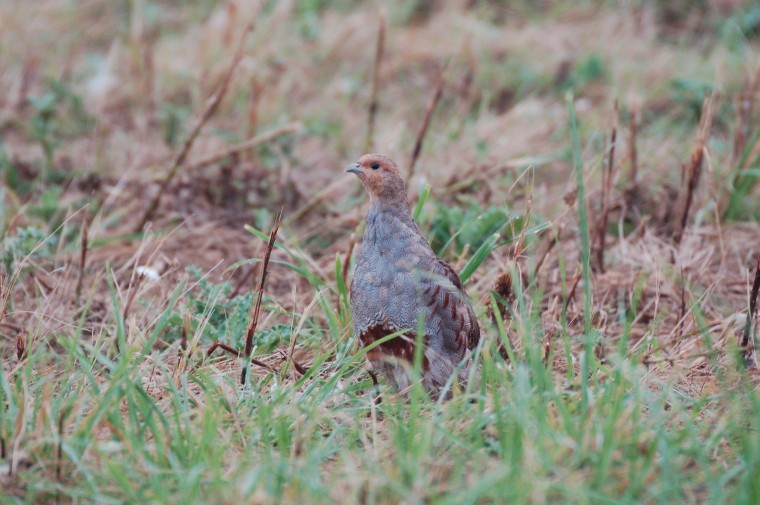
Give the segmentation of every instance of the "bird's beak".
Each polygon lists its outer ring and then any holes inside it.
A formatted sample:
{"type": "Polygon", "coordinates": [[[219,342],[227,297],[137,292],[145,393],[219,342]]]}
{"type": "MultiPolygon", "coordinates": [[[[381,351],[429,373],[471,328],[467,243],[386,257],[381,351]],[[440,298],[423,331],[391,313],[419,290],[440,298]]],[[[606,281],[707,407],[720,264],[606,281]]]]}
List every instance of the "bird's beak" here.
{"type": "Polygon", "coordinates": [[[352,164],[347,167],[345,171],[348,172],[352,173],[357,174],[357,175],[361,173],[361,171],[359,163],[358,162],[352,164]]]}

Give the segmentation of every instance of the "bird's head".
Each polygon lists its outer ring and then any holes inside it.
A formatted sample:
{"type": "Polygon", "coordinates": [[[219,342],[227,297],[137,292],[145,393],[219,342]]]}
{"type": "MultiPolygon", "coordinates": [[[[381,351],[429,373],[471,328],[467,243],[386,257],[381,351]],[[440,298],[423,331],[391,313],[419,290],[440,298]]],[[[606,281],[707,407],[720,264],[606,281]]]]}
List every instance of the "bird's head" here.
{"type": "Polygon", "coordinates": [[[361,156],[358,161],[348,166],[346,171],[356,174],[369,194],[372,203],[378,202],[382,203],[407,202],[406,187],[398,167],[394,161],[384,155],[371,153],[361,156]]]}

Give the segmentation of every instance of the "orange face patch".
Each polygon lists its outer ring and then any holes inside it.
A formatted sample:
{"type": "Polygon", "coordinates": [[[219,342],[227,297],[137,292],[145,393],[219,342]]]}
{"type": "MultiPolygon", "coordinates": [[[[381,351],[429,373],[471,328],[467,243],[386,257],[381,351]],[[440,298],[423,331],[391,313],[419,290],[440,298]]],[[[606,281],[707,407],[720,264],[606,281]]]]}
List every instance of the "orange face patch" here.
{"type": "Polygon", "coordinates": [[[400,173],[398,166],[389,158],[382,154],[364,154],[356,163],[349,166],[346,171],[356,174],[369,194],[371,201],[404,208],[408,207],[405,182],[400,173]]]}

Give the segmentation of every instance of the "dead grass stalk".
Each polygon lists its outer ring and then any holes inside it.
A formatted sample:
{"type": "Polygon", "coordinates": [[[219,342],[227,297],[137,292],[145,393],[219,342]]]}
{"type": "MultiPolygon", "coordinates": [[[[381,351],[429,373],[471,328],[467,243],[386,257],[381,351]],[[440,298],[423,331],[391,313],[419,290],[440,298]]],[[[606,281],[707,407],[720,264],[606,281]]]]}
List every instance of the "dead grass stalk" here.
{"type": "Polygon", "coordinates": [[[596,267],[598,271],[604,272],[604,257],[606,241],[606,234],[610,209],[610,200],[614,175],[615,152],[618,122],[618,103],[615,99],[614,108],[614,122],[610,138],[610,144],[608,152],[607,166],[603,167],[602,174],[601,213],[597,223],[596,238],[596,267]]]}
{"type": "Polygon", "coordinates": [[[753,111],[753,97],[755,90],[760,82],[760,61],[755,71],[746,81],[739,98],[737,124],[734,134],[732,153],[730,166],[733,168],[740,168],[735,166],[746,146],[749,134],[749,126],[753,111]]]}
{"type": "Polygon", "coordinates": [[[710,96],[705,98],[703,102],[701,114],[696,136],[696,142],[690,158],[690,163],[686,172],[687,182],[686,192],[683,193],[680,214],[676,223],[676,228],[674,234],[674,240],[676,244],[680,244],[685,229],[687,224],[689,213],[700,178],[705,154],[706,144],[711,132],[714,111],[715,91],[710,96]]]}
{"type": "Polygon", "coordinates": [[[159,184],[158,191],[149,204],[143,216],[135,229],[136,233],[141,232],[145,226],[152,218],[160,203],[161,198],[169,185],[184,164],[189,152],[203,127],[215,113],[226,94],[235,71],[241,61],[248,36],[253,29],[253,22],[246,27],[240,40],[229,68],[217,90],[209,100],[204,112],[196,121],[193,127],[180,148],[172,159],[171,164],[159,184]]]}
{"type": "MultiPolygon", "coordinates": [[[[255,300],[255,304],[251,307],[251,311],[248,328],[247,327],[244,355],[246,358],[250,358],[253,348],[253,339],[258,323],[262,299],[268,271],[268,267],[271,255],[276,239],[277,234],[281,223],[282,215],[282,208],[276,216],[273,226],[271,230],[263,262],[261,277],[257,289],[257,295],[255,300]]],[[[241,383],[245,383],[247,367],[244,367],[241,374],[241,383]]]]}
{"type": "Polygon", "coordinates": [[[378,92],[381,68],[384,51],[386,23],[385,22],[385,13],[381,9],[378,13],[378,18],[379,24],[377,41],[374,64],[374,69],[368,114],[368,122],[363,152],[367,153],[373,150],[373,142],[375,123],[378,107],[378,92]]]}
{"type": "Polygon", "coordinates": [[[629,149],[630,170],[629,175],[629,184],[630,188],[635,188],[638,183],[638,158],[637,147],[639,122],[639,114],[638,105],[634,104],[631,108],[630,115],[629,149]]]}
{"type": "Polygon", "coordinates": [[[752,333],[752,327],[757,308],[757,302],[758,294],[760,291],[760,257],[758,257],[755,272],[754,280],[750,294],[749,305],[749,310],[740,343],[740,347],[742,348],[746,359],[752,351],[752,347],[750,344],[752,333]]]}
{"type": "Polygon", "coordinates": [[[446,72],[448,65],[448,60],[441,69],[438,77],[436,87],[430,102],[425,112],[424,117],[417,134],[413,150],[408,161],[408,176],[407,181],[410,180],[414,173],[415,166],[421,151],[423,143],[429,127],[431,118],[441,98],[444,85],[446,72]]]}
{"type": "Polygon", "coordinates": [[[78,307],[80,301],[84,277],[85,273],[88,245],[89,220],[85,219],[81,227],[80,240],[80,254],[79,269],[75,291],[75,302],[78,307]]]}

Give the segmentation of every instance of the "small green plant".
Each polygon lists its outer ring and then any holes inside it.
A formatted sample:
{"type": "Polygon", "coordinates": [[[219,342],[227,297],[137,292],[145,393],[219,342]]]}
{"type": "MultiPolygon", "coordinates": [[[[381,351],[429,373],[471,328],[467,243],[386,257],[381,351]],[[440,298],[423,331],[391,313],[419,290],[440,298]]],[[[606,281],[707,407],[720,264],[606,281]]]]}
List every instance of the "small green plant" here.
{"type": "MultiPolygon", "coordinates": [[[[61,210],[60,199],[62,192],[61,186],[51,186],[40,194],[38,203],[29,209],[29,214],[33,216],[38,217],[47,223],[52,221],[61,210]]],[[[57,226],[53,226],[55,229],[57,226]]]]}
{"type": "MultiPolygon", "coordinates": [[[[185,310],[194,316],[195,321],[203,321],[203,336],[209,342],[220,341],[228,344],[236,348],[242,349],[249,321],[250,311],[253,296],[252,292],[230,297],[233,289],[232,284],[228,281],[215,284],[209,281],[197,267],[187,267],[191,275],[197,279],[197,288],[189,293],[185,310]]],[[[278,344],[289,341],[291,332],[291,327],[284,325],[275,325],[269,328],[258,330],[254,337],[254,345],[261,352],[269,352],[278,344]]],[[[181,323],[181,317],[177,316],[172,320],[175,325],[181,323]]]]}
{"type": "Polygon", "coordinates": [[[29,135],[40,144],[45,158],[43,176],[49,175],[54,170],[54,153],[64,138],[80,135],[92,128],[94,121],[85,111],[82,99],[61,81],[51,80],[48,84],[48,91],[39,96],[27,98],[34,111],[29,124],[29,135]]]}
{"type": "Polygon", "coordinates": [[[54,251],[55,241],[54,237],[48,237],[45,232],[38,228],[34,227],[24,227],[16,230],[15,234],[5,237],[2,242],[2,248],[0,251],[0,260],[5,268],[6,272],[12,273],[18,265],[19,261],[27,257],[42,257],[49,256],[54,251]]]}
{"type": "Polygon", "coordinates": [[[57,106],[57,102],[54,93],[48,93],[39,97],[30,97],[29,101],[34,108],[35,113],[30,122],[30,134],[40,145],[43,151],[45,158],[45,167],[47,172],[52,172],[54,152],[59,144],[52,125],[52,120],[56,112],[57,106]]]}
{"type": "Polygon", "coordinates": [[[689,114],[689,119],[693,121],[698,121],[702,110],[702,103],[705,97],[711,93],[713,89],[713,83],[701,79],[680,77],[673,79],[670,83],[671,95],[672,101],[685,107],[689,114]]]}
{"type": "Polygon", "coordinates": [[[723,21],[723,25],[724,30],[728,30],[728,26],[734,27],[741,36],[742,44],[746,43],[747,39],[755,39],[760,36],[760,3],[754,2],[746,2],[743,7],[738,9],[729,17],[723,21]]]}
{"type": "Polygon", "coordinates": [[[590,54],[576,63],[573,68],[562,81],[559,86],[562,91],[573,90],[579,94],[584,88],[593,83],[603,81],[607,76],[607,71],[605,63],[601,56],[597,54],[590,54]]]}
{"type": "Polygon", "coordinates": [[[756,185],[760,177],[760,131],[760,126],[754,125],[754,131],[750,125],[749,133],[750,137],[735,162],[735,166],[731,167],[732,171],[731,176],[732,189],[724,216],[728,220],[739,220],[753,214],[755,219],[760,218],[757,214],[760,210],[756,206],[756,200],[747,197],[756,185]]]}
{"type": "Polygon", "coordinates": [[[470,201],[463,205],[446,205],[439,203],[435,203],[435,213],[431,223],[429,234],[431,245],[435,251],[442,253],[451,247],[456,254],[462,252],[467,245],[472,252],[480,247],[494,234],[500,233],[507,239],[512,236],[513,229],[518,231],[522,229],[524,217],[522,214],[510,212],[503,208],[492,206],[484,209],[474,201],[470,201]]]}
{"type": "Polygon", "coordinates": [[[183,125],[187,125],[191,115],[190,110],[186,107],[176,105],[169,103],[164,103],[160,110],[160,114],[163,127],[163,139],[166,144],[173,147],[175,147],[184,134],[184,130],[183,125]]]}

